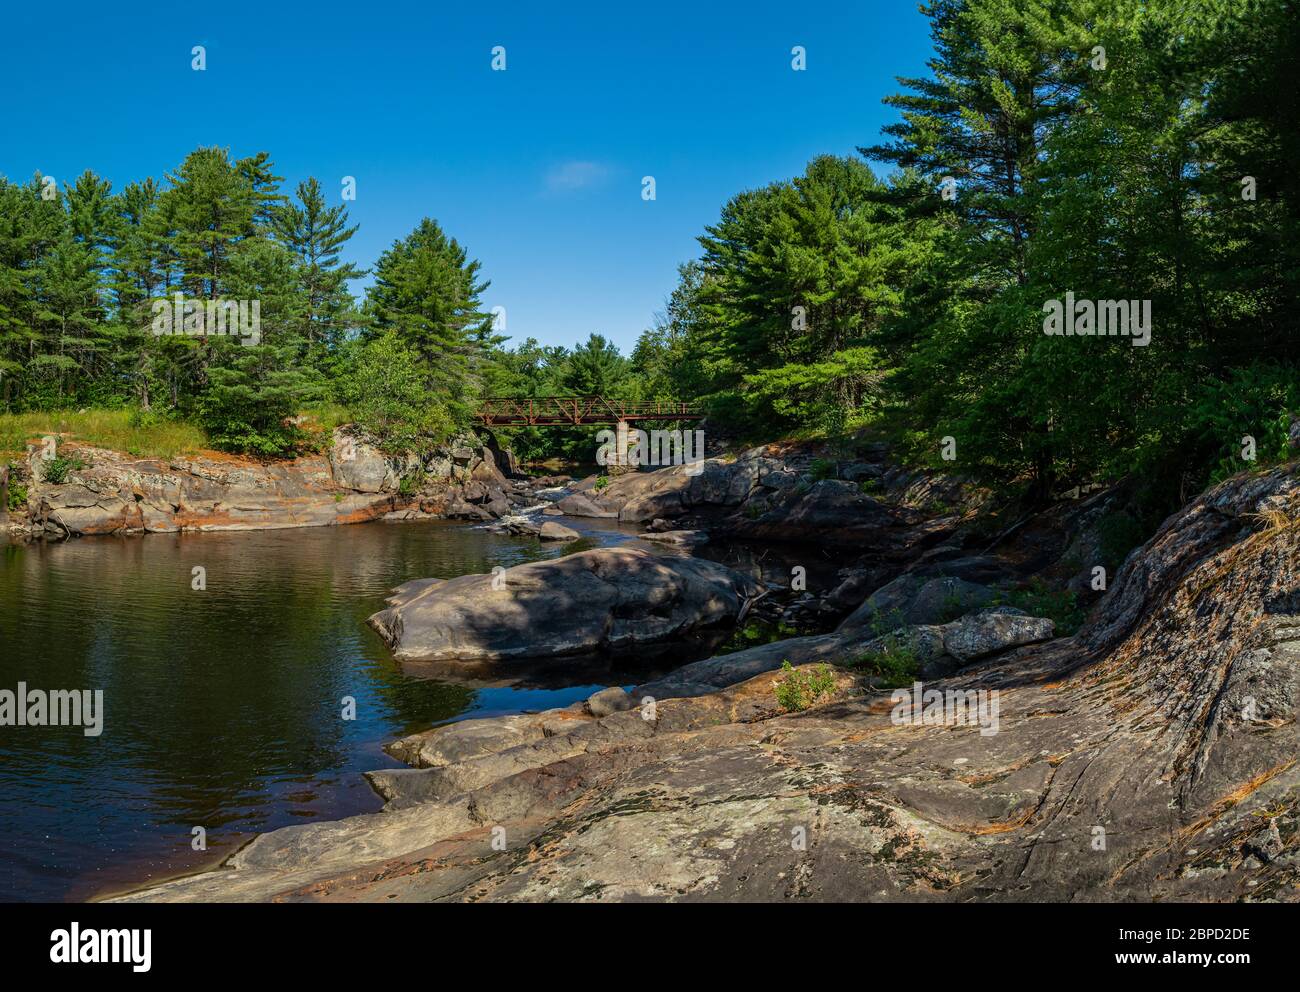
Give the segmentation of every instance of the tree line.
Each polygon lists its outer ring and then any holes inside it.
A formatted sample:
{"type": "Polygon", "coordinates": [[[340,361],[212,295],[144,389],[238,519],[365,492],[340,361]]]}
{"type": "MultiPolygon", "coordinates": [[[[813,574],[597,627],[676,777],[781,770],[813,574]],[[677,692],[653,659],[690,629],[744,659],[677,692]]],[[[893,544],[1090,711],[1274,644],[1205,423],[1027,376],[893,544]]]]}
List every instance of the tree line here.
{"type": "Polygon", "coordinates": [[[923,6],[935,44],[927,75],[899,80],[903,91],[886,99],[900,119],[855,157],[818,157],[799,177],[734,196],[700,239],[702,255],[684,266],[665,312],[637,346],[658,390],[676,398],[705,400],[717,420],[759,426],[754,434],[815,429],[834,435],[867,423],[883,428],[918,459],[940,462],[941,438],[953,439],[959,468],[1039,499],[1081,483],[1130,474],[1163,498],[1189,495],[1211,478],[1245,468],[1243,437],[1254,438],[1260,459],[1283,457],[1292,414],[1300,413],[1297,324],[1300,104],[1300,28],[1292,0],[935,0],[923,6]],[[1149,346],[1114,337],[1045,335],[1044,307],[1068,292],[1080,300],[1146,300],[1153,318],[1149,346]]]}
{"type": "MultiPolygon", "coordinates": [[[[640,388],[629,361],[599,333],[574,348],[539,345],[533,338],[509,349],[480,300],[489,284],[465,248],[428,217],[379,256],[363,299],[354,298],[348,283],[370,273],[341,259],[358,227],[350,224],[345,204],[329,204],[318,179],[308,179],[286,196],[267,152],[235,159],[226,148],[193,150],[173,173],[128,184],[119,191],[89,170],[61,189],[53,179],[39,174],[23,185],[0,178],[0,412],[125,406],[138,423],[174,416],[199,422],[217,447],[266,455],[291,454],[310,439],[294,425],[295,414],[314,404],[338,403],[390,449],[436,444],[469,427],[476,402],[485,393],[532,396],[595,392],[626,397],[640,388]],[[200,333],[156,333],[160,310],[170,317],[177,293],[192,312],[206,301],[256,300],[261,331],[253,344],[199,326],[200,333]]],[[[526,430],[511,439],[525,457],[589,456],[585,434],[526,430]]]]}
{"type": "MultiPolygon", "coordinates": [[[[339,259],[355,228],[310,179],[286,197],[266,152],[238,160],[219,148],[199,148],[161,182],[130,183],[119,193],[88,172],[50,198],[40,176],[23,185],[0,181],[0,406],[7,410],[127,403],[141,415],[197,417],[217,444],[267,453],[291,450],[295,440],[286,418],[314,397],[342,403],[391,445],[448,437],[466,425],[478,396],[584,393],[701,403],[714,429],[756,440],[797,433],[844,437],[866,428],[892,438],[911,459],[939,463],[941,449],[955,450],[959,470],[1039,499],[1096,479],[1135,476],[1159,499],[1183,498],[1214,477],[1242,468],[1242,438],[1254,438],[1260,459],[1282,458],[1300,399],[1297,371],[1300,32],[1293,0],[933,0],[923,6],[935,48],[926,70],[886,100],[899,119],[855,156],[817,156],[798,176],[734,195],[699,238],[700,256],[683,264],[664,309],[626,357],[600,334],[573,348],[507,343],[480,302],[487,284],[478,262],[429,218],[382,254],[363,299],[353,299],[347,283],[365,273],[339,259]],[[261,344],[151,335],[147,306],[177,290],[193,297],[262,300],[261,344]],[[1068,299],[1133,301],[1151,312],[1150,341],[1043,333],[1046,308],[1068,299]]],[[[512,431],[520,456],[591,455],[585,433],[512,431]]]]}

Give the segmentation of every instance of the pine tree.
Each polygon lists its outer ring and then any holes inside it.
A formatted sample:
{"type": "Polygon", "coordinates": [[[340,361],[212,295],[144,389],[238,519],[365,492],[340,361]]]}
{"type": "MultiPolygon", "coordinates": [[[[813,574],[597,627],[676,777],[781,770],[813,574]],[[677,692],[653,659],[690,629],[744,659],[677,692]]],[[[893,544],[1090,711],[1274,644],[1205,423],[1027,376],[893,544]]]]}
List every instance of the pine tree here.
{"type": "Polygon", "coordinates": [[[575,348],[568,354],[562,374],[562,383],[565,390],[573,395],[615,397],[624,395],[629,369],[627,360],[621,356],[616,346],[602,335],[593,333],[587,340],[575,348]]]}
{"type": "Polygon", "coordinates": [[[464,248],[446,236],[435,220],[425,218],[410,235],[400,240],[381,255],[375,270],[376,282],[368,291],[368,305],[378,332],[392,330],[419,355],[428,388],[443,398],[457,423],[466,423],[481,382],[481,337],[491,317],[480,311],[480,295],[489,283],[479,281],[480,263],[469,259],[464,248]]]}
{"type": "Polygon", "coordinates": [[[1053,447],[1057,413],[1032,374],[1026,375],[1028,355],[1042,341],[1040,304],[1056,291],[1034,282],[1030,257],[1044,191],[1043,151],[1051,136],[1082,110],[1078,98],[1092,71],[1089,57],[1099,40],[1094,25],[1096,6],[1088,0],[934,0],[921,9],[931,20],[935,49],[930,78],[900,80],[911,92],[884,101],[902,112],[902,121],[883,130],[896,140],[860,150],[868,158],[900,165],[931,186],[933,199],[941,201],[946,184],[949,207],[959,223],[945,243],[946,259],[925,275],[920,287],[935,308],[921,317],[931,329],[906,381],[918,390],[918,412],[932,420],[928,434],[961,436],[966,468],[1017,461],[1032,473],[1036,498],[1045,498],[1054,486],[1057,466],[1053,447]],[[936,273],[944,278],[937,287],[930,281],[936,273]]]}
{"type": "Polygon", "coordinates": [[[283,178],[274,174],[274,163],[270,160],[269,153],[263,151],[235,162],[235,169],[247,183],[252,195],[252,222],[255,229],[247,233],[260,233],[268,231],[273,227],[276,213],[288,199],[278,192],[283,178]]]}
{"type": "Polygon", "coordinates": [[[252,180],[245,174],[250,169],[231,164],[228,150],[212,147],[198,149],[188,155],[178,170],[167,177],[171,186],[163,196],[170,221],[175,231],[172,242],[181,271],[180,282],[183,291],[194,297],[217,300],[221,295],[228,260],[237,242],[253,233],[255,216],[261,208],[252,180]]]}
{"type": "Polygon", "coordinates": [[[312,178],[297,186],[298,205],[288,204],[275,211],[272,218],[272,227],[276,237],[294,253],[304,297],[300,333],[312,348],[336,349],[341,343],[345,333],[357,320],[355,301],[348,289],[348,281],[367,274],[351,263],[340,262],[340,252],[357,230],[356,226],[348,226],[346,209],[341,205],[327,208],[319,182],[312,178]]]}

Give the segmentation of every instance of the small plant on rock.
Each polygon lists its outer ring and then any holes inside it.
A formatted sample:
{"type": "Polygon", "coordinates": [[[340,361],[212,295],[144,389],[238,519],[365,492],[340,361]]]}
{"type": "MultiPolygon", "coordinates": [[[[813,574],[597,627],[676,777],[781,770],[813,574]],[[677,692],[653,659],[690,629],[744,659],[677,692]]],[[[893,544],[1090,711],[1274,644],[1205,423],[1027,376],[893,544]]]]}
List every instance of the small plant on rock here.
{"type": "Polygon", "coordinates": [[[787,712],[797,712],[805,710],[816,703],[819,697],[832,691],[835,685],[835,676],[829,665],[823,664],[809,672],[796,671],[787,659],[782,662],[781,671],[783,678],[779,681],[773,683],[778,704],[787,712]]]}
{"type": "Polygon", "coordinates": [[[402,477],[399,483],[399,494],[404,497],[408,497],[419,491],[424,485],[426,478],[426,474],[423,468],[418,468],[413,472],[402,477]]]}
{"type": "Polygon", "coordinates": [[[906,637],[897,632],[886,636],[878,650],[865,653],[853,662],[851,667],[864,674],[884,680],[884,688],[892,688],[907,685],[913,681],[919,667],[919,661],[915,647],[906,637]]]}
{"type": "Polygon", "coordinates": [[[68,474],[73,471],[78,471],[87,467],[85,462],[78,456],[74,455],[67,458],[60,456],[45,461],[43,465],[43,480],[48,483],[56,485],[63,484],[67,479],[68,474]]]}
{"type": "Polygon", "coordinates": [[[26,486],[11,482],[8,489],[7,509],[12,512],[16,512],[21,510],[26,507],[28,496],[28,490],[26,486]]]}
{"type": "Polygon", "coordinates": [[[813,480],[818,481],[837,478],[838,472],[838,467],[836,462],[830,459],[818,458],[812,461],[809,470],[809,474],[813,480]]]}

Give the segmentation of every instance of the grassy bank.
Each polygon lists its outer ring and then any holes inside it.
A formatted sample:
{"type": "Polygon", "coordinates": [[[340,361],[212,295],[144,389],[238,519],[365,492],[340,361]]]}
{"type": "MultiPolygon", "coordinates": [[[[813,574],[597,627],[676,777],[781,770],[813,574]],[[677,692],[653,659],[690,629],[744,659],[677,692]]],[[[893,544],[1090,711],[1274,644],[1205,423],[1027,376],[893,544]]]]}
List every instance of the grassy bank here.
{"type": "MultiPolygon", "coordinates": [[[[0,413],[0,459],[11,460],[24,455],[27,442],[52,434],[140,457],[169,458],[211,448],[210,440],[202,428],[190,422],[175,419],[143,417],[131,409],[89,409],[80,411],[64,411],[11,414],[0,413]]],[[[303,409],[303,427],[311,439],[310,447],[324,445],[334,428],[353,421],[347,408],[336,404],[324,404],[303,409]]]]}
{"type": "Polygon", "coordinates": [[[62,411],[43,413],[0,414],[0,457],[11,459],[24,455],[28,441],[50,434],[60,434],[75,440],[143,457],[168,458],[206,448],[209,440],[201,429],[191,423],[162,419],[151,422],[132,417],[130,410],[62,411]]]}

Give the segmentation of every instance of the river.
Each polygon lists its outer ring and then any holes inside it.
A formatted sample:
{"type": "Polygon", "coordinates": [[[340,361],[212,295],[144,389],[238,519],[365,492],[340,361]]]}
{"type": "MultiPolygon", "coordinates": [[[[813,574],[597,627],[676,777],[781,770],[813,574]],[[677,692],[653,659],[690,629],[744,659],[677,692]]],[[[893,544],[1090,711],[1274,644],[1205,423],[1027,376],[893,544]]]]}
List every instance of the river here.
{"type": "Polygon", "coordinates": [[[401,581],[424,576],[452,577],[633,539],[632,534],[604,521],[564,521],[584,533],[581,543],[548,545],[451,523],[378,524],[293,530],[84,539],[64,543],[0,545],[0,689],[104,689],[104,727],[100,737],[86,737],[80,727],[2,727],[0,736],[0,898],[49,901],[86,899],[214,865],[258,831],[380,809],[382,804],[360,773],[399,765],[381,746],[403,735],[458,718],[561,706],[586,697],[609,680],[562,686],[469,685],[406,675],[365,621],[401,581]],[[195,565],[206,570],[206,591],[191,588],[195,565]],[[342,719],[343,697],[355,698],[355,720],[342,719]],[[206,850],[193,850],[195,826],[206,831],[206,850]]]}

